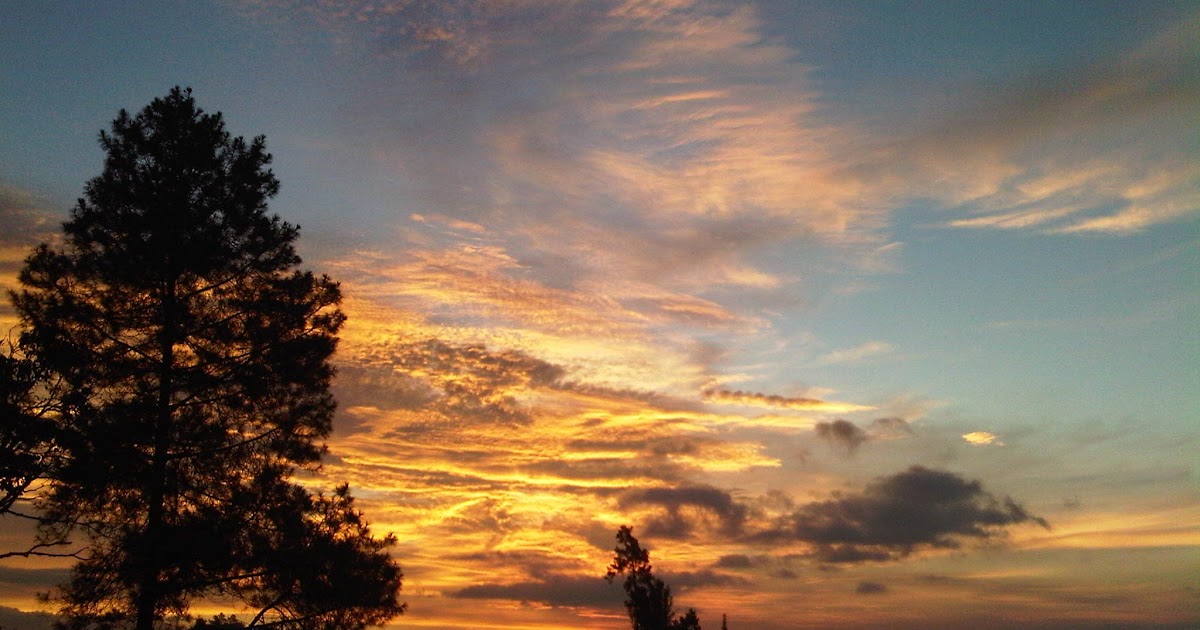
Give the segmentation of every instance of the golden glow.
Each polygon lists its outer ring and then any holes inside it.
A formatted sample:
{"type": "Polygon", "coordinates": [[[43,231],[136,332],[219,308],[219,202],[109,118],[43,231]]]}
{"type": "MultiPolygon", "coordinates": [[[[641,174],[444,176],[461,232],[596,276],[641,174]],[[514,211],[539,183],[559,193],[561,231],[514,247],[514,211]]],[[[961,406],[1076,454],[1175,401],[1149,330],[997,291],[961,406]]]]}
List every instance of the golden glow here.
{"type": "Polygon", "coordinates": [[[1003,446],[1004,444],[997,436],[991,433],[983,431],[975,431],[961,435],[962,439],[968,443],[975,446],[984,446],[988,445],[995,446],[1003,446]]]}
{"type": "MultiPolygon", "coordinates": [[[[728,611],[732,628],[779,627],[781,610],[816,628],[902,626],[1023,626],[1050,619],[1184,623],[1195,610],[1195,557],[1200,531],[1190,436],[1163,445],[1136,423],[1166,409],[1129,404],[1130,426],[1068,429],[1038,422],[1095,393],[1074,375],[997,402],[951,399],[995,383],[923,391],[922,375],[964,367],[963,378],[992,378],[976,361],[1016,326],[965,320],[980,304],[945,274],[907,275],[900,252],[925,265],[948,242],[961,248],[964,229],[1148,235],[1145,243],[1175,242],[1172,263],[1193,261],[1195,241],[1159,239],[1173,221],[1187,230],[1200,207],[1200,162],[1185,151],[1196,143],[1155,144],[1178,118],[1193,130],[1195,97],[1155,69],[1195,66],[1196,16],[1108,66],[1083,67],[1064,85],[1021,84],[1021,70],[998,69],[1016,83],[983,95],[925,93],[924,82],[880,109],[841,108],[826,86],[846,83],[788,43],[831,30],[829,7],[809,7],[811,33],[778,30],[756,4],[682,0],[464,2],[241,0],[218,4],[268,19],[275,34],[301,35],[305,55],[331,47],[340,51],[333,84],[372,86],[319,105],[339,114],[339,131],[307,128],[285,143],[319,142],[320,159],[346,159],[335,194],[351,194],[346,218],[300,203],[301,223],[323,225],[301,237],[310,265],[342,282],[348,319],[336,357],[338,410],[324,468],[304,482],[316,491],[347,481],[377,533],[395,532],[410,609],[397,628],[627,628],[619,594],[598,589],[619,525],[633,525],[674,588],[678,607],[698,606],[706,628],[728,611]],[[806,506],[853,496],[882,477],[916,464],[947,470],[1051,522],[1049,531],[1027,522],[951,549],[921,545],[896,562],[821,562],[797,531],[806,506]],[[856,310],[885,296],[903,298],[913,326],[948,326],[944,342],[921,348],[886,312],[856,321],[856,310]],[[1163,455],[1140,470],[1125,469],[1132,448],[1163,455]],[[932,297],[960,306],[939,312],[932,297]],[[937,414],[927,397],[947,397],[937,414]]],[[[43,213],[32,196],[0,183],[0,286],[8,286],[32,243],[53,238],[61,212],[43,213]]],[[[1061,266],[1062,295],[1124,314],[1102,298],[1112,279],[1133,280],[1128,269],[1086,267],[1116,248],[1087,241],[1087,254],[1061,266]]],[[[1194,286],[1156,285],[1152,292],[1172,318],[1191,322],[1194,286]]],[[[1056,293],[1035,309],[1066,329],[1077,321],[1056,293]]],[[[24,601],[32,590],[0,574],[0,603],[24,601]]],[[[0,333],[17,322],[7,306],[0,308],[0,333]]],[[[870,98],[872,88],[870,71],[853,81],[870,98]]],[[[1057,248],[1030,239],[1018,251],[1057,248]]],[[[7,560],[0,568],[48,566],[7,560]]]]}

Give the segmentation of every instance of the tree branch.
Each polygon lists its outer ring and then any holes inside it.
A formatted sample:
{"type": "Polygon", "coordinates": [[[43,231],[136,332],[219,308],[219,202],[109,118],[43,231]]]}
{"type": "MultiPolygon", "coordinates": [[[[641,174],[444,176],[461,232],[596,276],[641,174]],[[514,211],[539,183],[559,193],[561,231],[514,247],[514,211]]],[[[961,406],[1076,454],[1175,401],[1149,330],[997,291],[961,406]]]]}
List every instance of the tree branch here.
{"type": "Polygon", "coordinates": [[[63,558],[68,557],[83,561],[84,557],[81,554],[87,549],[86,547],[69,553],[63,552],[56,552],[40,551],[44,549],[72,545],[71,541],[58,541],[47,543],[38,543],[24,551],[0,552],[0,559],[5,559],[15,557],[48,557],[63,558]]]}

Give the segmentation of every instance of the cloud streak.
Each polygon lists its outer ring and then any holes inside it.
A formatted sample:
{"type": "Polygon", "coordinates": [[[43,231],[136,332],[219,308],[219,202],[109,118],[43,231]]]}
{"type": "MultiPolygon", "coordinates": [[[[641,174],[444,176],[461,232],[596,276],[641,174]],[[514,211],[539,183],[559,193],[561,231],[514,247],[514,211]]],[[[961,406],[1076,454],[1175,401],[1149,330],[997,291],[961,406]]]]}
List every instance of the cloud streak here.
{"type": "Polygon", "coordinates": [[[871,341],[853,347],[833,351],[822,356],[818,360],[818,364],[827,365],[859,362],[864,360],[894,352],[895,346],[889,343],[880,341],[871,341]]]}
{"type": "Polygon", "coordinates": [[[866,410],[872,407],[850,403],[827,401],[806,397],[790,397],[737,390],[709,389],[704,392],[704,397],[706,401],[717,404],[733,405],[807,411],[816,411],[832,413],[866,410]]]}

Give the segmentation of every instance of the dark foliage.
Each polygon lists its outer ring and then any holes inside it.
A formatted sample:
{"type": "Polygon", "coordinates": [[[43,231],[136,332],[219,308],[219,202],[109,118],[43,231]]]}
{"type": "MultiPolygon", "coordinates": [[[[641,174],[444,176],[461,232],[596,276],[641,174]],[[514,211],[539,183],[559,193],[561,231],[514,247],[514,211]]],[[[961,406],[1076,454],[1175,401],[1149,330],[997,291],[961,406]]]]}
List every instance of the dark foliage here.
{"type": "Polygon", "coordinates": [[[631,527],[621,526],[616,535],[618,544],[614,551],[614,558],[605,576],[610,583],[619,575],[625,575],[623,586],[627,596],[625,605],[631,621],[633,630],[700,630],[700,623],[695,610],[690,608],[683,617],[676,617],[673,608],[673,599],[669,587],[660,579],[654,576],[648,550],[644,549],[633,535],[631,527]]]}
{"type": "MultiPolygon", "coordinates": [[[[40,480],[54,475],[61,461],[57,425],[52,400],[56,387],[38,363],[25,355],[9,340],[0,340],[0,516],[16,517],[33,519],[29,496],[41,489],[40,480]]],[[[77,553],[65,536],[46,534],[22,549],[0,549],[0,559],[21,556],[74,557],[77,553]]]]}
{"type": "Polygon", "coordinates": [[[185,613],[191,600],[212,595],[233,596],[260,611],[250,625],[267,621],[286,628],[357,628],[385,621],[404,610],[396,599],[401,572],[384,551],[392,539],[374,540],[344,486],[330,496],[314,496],[288,480],[296,467],[316,468],[335,406],[329,390],[337,334],[343,322],[338,284],[300,268],[294,245],[299,229],[267,213],[267,200],[279,190],[262,136],[248,142],[227,133],[221,116],[199,110],[189,90],[175,89],[133,117],[123,111],[99,140],[107,154],[103,174],[90,181],[64,228],[62,249],[41,245],[27,259],[14,300],[23,327],[19,347],[40,370],[41,391],[53,395],[54,446],[62,452],[40,504],[46,541],[81,532],[89,549],[59,593],[67,628],[152,628],[156,620],[185,613]]]}
{"type": "Polygon", "coordinates": [[[0,340],[0,514],[10,513],[32,483],[46,471],[50,463],[53,445],[52,428],[43,418],[43,414],[34,393],[39,374],[35,363],[20,355],[8,340],[0,340]]]}
{"type": "Polygon", "coordinates": [[[238,620],[236,616],[228,616],[221,614],[214,616],[211,620],[200,619],[192,626],[191,630],[242,630],[247,627],[238,620]]]}

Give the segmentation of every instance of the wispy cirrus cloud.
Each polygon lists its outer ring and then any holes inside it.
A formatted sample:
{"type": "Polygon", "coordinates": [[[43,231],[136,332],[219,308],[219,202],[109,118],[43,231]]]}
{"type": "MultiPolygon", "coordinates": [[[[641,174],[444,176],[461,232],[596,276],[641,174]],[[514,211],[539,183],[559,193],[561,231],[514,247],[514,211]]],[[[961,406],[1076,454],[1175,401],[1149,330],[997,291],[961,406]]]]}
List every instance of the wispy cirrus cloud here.
{"type": "Polygon", "coordinates": [[[1127,234],[1161,224],[1189,220],[1200,211],[1200,162],[1193,148],[1200,136],[1195,122],[1200,110],[1200,12],[1147,39],[1140,47],[1086,65],[1018,78],[1004,90],[993,90],[899,146],[897,151],[912,157],[911,169],[903,172],[911,185],[926,186],[929,193],[962,217],[947,220],[945,225],[962,228],[1019,229],[1064,234],[1127,234]]]}
{"type": "Polygon", "coordinates": [[[870,341],[853,347],[835,350],[823,355],[816,360],[818,364],[825,365],[857,362],[892,353],[896,348],[893,344],[882,341],[870,341]]]}
{"type": "Polygon", "coordinates": [[[390,83],[367,100],[346,106],[354,148],[407,182],[412,212],[423,218],[442,216],[505,238],[509,253],[547,284],[604,287],[606,293],[644,286],[690,295],[719,288],[767,292],[797,280],[768,270],[754,258],[765,249],[783,250],[794,240],[875,244],[882,224],[879,204],[864,203],[862,185],[843,168],[851,161],[835,153],[839,132],[817,116],[807,67],[796,61],[796,51],[764,35],[762,19],[752,6],[729,7],[697,0],[663,3],[617,1],[584,3],[531,0],[513,3],[365,1],[330,7],[322,3],[280,0],[248,3],[260,14],[304,16],[349,43],[367,41],[377,56],[371,66],[390,83]]]}

